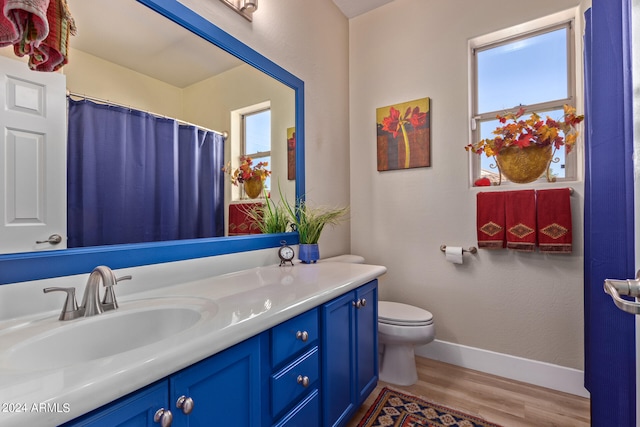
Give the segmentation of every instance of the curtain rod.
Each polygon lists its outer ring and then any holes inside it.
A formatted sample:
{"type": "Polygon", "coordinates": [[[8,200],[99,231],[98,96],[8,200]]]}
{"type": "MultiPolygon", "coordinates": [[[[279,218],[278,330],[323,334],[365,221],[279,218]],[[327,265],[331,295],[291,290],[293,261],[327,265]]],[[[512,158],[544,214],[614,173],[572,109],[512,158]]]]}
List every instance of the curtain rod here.
{"type": "Polygon", "coordinates": [[[198,125],[182,120],[169,117],[168,116],[134,108],[129,105],[119,103],[108,100],[82,94],[74,93],[67,90],[67,96],[81,98],[105,104],[144,112],[157,117],[160,117],[174,120],[180,124],[189,126],[193,126],[202,130],[215,133],[221,135],[226,139],[229,136],[227,131],[222,132],[206,128],[202,126],[198,125]]]}

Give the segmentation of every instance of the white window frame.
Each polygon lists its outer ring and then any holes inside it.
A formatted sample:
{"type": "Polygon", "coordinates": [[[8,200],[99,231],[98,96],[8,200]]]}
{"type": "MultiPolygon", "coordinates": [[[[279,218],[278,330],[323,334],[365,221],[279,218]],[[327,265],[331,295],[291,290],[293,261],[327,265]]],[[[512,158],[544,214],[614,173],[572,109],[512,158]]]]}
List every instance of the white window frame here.
{"type": "MultiPolygon", "coordinates": [[[[271,155],[272,150],[267,152],[253,153],[246,153],[244,117],[271,109],[271,105],[270,100],[236,110],[231,112],[231,121],[230,150],[229,156],[232,170],[235,170],[240,164],[240,157],[244,155],[248,155],[252,157],[256,155],[271,155]]],[[[231,185],[231,202],[238,202],[250,200],[246,195],[242,185],[236,186],[231,185]]],[[[256,200],[264,197],[262,194],[256,200]]],[[[271,165],[269,165],[268,169],[271,169],[271,165]]]]}
{"type": "MultiPolygon", "coordinates": [[[[568,89],[566,98],[531,105],[523,106],[528,113],[553,109],[561,109],[564,104],[576,106],[580,110],[580,102],[582,97],[581,82],[582,69],[577,69],[577,64],[581,64],[580,44],[575,25],[578,21],[579,13],[578,8],[574,8],[502,30],[474,38],[469,40],[469,116],[470,120],[469,133],[469,143],[474,143],[480,140],[478,121],[495,120],[497,114],[505,113],[506,111],[477,112],[477,68],[475,52],[492,48],[537,35],[563,28],[568,27],[568,35],[567,39],[568,49],[567,67],[568,89]]],[[[582,174],[582,163],[578,161],[582,156],[582,145],[578,143],[573,151],[565,157],[565,178],[557,178],[557,182],[576,181],[582,174]]],[[[470,187],[481,176],[481,155],[469,152],[469,167],[470,187]]],[[[510,186],[515,185],[503,176],[501,186],[510,186]]],[[[534,183],[548,183],[544,176],[534,183]]],[[[517,111],[520,106],[513,106],[512,112],[517,111]]],[[[579,141],[583,140],[580,135],[579,141]]]]}
{"type": "MultiPolygon", "coordinates": [[[[247,112],[241,115],[242,129],[241,139],[242,143],[241,147],[241,156],[249,156],[253,158],[271,156],[271,149],[267,151],[259,152],[254,152],[248,153],[246,147],[246,117],[257,114],[262,113],[266,111],[270,111],[270,107],[267,107],[247,112]]],[[[271,140],[270,142],[270,148],[271,146],[271,140]]]]}

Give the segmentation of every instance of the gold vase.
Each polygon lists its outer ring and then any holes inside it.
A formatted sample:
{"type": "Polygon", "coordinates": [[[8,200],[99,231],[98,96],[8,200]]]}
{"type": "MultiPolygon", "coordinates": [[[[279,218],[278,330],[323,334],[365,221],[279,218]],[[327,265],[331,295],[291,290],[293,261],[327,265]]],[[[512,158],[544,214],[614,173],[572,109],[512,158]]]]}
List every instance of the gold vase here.
{"type": "Polygon", "coordinates": [[[496,156],[496,160],[500,171],[506,178],[515,183],[527,183],[535,181],[543,174],[547,171],[547,179],[551,181],[549,174],[549,166],[553,155],[552,146],[534,146],[524,147],[526,148],[512,147],[508,147],[501,150],[496,156]]]}
{"type": "Polygon", "coordinates": [[[246,195],[250,198],[253,199],[257,198],[261,193],[263,189],[263,183],[262,179],[258,178],[253,178],[244,181],[244,187],[246,195]]]}

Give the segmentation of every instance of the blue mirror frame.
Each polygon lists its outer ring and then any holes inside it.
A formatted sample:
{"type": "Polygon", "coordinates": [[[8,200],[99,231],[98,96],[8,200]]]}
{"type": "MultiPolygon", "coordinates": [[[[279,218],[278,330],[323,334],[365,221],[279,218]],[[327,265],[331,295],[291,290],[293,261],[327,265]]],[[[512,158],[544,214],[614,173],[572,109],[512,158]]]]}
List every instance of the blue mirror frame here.
{"type": "MultiPolygon", "coordinates": [[[[107,265],[114,269],[161,263],[277,247],[285,240],[289,244],[298,244],[298,233],[291,233],[256,235],[132,244],[103,246],[14,254],[0,255],[0,285],[90,272],[97,265],[107,265]]],[[[293,89],[295,98],[296,154],[296,198],[302,201],[305,192],[304,139],[304,82],[273,62],[239,41],[190,9],[174,0],[136,0],[165,17],[265,73],[293,89]]]]}

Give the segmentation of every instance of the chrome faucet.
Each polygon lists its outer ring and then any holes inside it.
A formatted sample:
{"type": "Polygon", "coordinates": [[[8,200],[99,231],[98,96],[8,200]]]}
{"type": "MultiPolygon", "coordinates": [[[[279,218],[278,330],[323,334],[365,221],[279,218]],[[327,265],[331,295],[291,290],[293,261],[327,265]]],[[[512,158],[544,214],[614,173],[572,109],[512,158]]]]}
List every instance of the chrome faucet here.
{"type": "Polygon", "coordinates": [[[69,320],[81,317],[89,317],[97,315],[110,310],[114,310],[118,308],[117,302],[113,288],[119,281],[132,279],[130,275],[117,278],[112,270],[106,266],[97,266],[90,274],[86,284],[81,305],[78,307],[75,296],[75,288],[66,288],[54,287],[42,289],[45,293],[56,291],[62,291],[67,293],[67,297],[61,314],[58,320],[69,320]],[[102,301],[100,301],[99,292],[99,286],[102,281],[105,288],[105,293],[102,301]]]}

